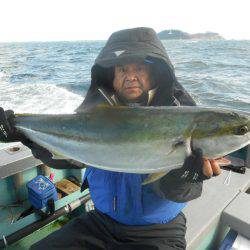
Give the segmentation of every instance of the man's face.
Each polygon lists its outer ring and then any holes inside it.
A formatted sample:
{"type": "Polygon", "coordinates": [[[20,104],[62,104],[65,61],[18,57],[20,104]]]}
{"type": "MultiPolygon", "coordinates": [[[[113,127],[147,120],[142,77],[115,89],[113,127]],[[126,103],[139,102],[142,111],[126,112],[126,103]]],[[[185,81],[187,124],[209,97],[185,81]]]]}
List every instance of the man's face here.
{"type": "Polygon", "coordinates": [[[115,67],[115,71],[114,75],[113,86],[115,90],[119,95],[128,100],[132,100],[136,99],[141,96],[143,92],[147,92],[150,88],[151,85],[150,70],[148,65],[136,63],[130,63],[132,64],[127,64],[115,67]]]}

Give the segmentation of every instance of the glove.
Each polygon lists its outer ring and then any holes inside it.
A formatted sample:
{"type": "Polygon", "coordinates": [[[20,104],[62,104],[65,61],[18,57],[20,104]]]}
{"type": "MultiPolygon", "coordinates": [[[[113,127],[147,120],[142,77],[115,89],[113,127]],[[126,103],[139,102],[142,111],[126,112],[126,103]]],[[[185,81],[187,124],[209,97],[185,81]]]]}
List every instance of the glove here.
{"type": "Polygon", "coordinates": [[[182,167],[178,169],[171,170],[167,175],[170,178],[176,179],[176,181],[188,183],[192,183],[201,182],[210,178],[203,174],[203,162],[204,162],[203,158],[203,154],[201,149],[194,149],[191,155],[186,158],[182,167]]]}
{"type": "Polygon", "coordinates": [[[168,174],[164,176],[160,179],[152,183],[152,188],[156,194],[160,197],[164,199],[168,199],[177,202],[186,202],[194,199],[200,196],[202,191],[202,181],[210,178],[203,174],[203,155],[201,149],[197,149],[193,150],[192,154],[186,158],[182,167],[178,169],[171,170],[168,174]]]}
{"type": "Polygon", "coordinates": [[[16,130],[14,126],[14,120],[15,116],[13,111],[11,110],[4,111],[0,106],[0,142],[11,142],[20,141],[26,146],[31,149],[31,151],[34,157],[40,160],[49,166],[58,169],[77,169],[87,167],[83,164],[72,160],[54,160],[51,152],[41,146],[30,140],[23,134],[16,130]]]}
{"type": "Polygon", "coordinates": [[[52,158],[52,154],[49,151],[35,143],[30,140],[26,137],[22,133],[18,132],[14,126],[14,120],[15,116],[13,111],[11,110],[4,111],[0,106],[0,141],[5,142],[11,142],[20,141],[26,146],[30,148],[35,158],[42,159],[52,158]]]}
{"type": "Polygon", "coordinates": [[[18,132],[14,126],[14,118],[15,116],[13,111],[11,110],[4,111],[3,108],[0,107],[0,141],[3,142],[12,142],[26,140],[25,136],[19,132],[18,132]]]}

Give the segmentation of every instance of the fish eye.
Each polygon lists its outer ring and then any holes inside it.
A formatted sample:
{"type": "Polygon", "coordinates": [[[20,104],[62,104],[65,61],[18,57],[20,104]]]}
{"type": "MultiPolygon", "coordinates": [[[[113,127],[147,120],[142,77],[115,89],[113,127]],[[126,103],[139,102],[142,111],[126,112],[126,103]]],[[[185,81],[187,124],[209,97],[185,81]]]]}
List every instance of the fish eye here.
{"type": "Polygon", "coordinates": [[[238,135],[242,135],[246,134],[249,130],[247,126],[245,125],[246,126],[242,126],[237,129],[237,133],[238,135]]]}

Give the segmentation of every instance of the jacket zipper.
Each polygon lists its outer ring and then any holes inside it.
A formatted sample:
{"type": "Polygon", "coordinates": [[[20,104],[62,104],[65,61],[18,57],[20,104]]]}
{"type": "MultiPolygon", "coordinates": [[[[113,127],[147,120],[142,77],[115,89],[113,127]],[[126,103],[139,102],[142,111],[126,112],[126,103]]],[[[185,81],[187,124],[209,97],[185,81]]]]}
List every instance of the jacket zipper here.
{"type": "Polygon", "coordinates": [[[115,213],[117,210],[117,196],[114,196],[113,201],[113,209],[115,213]]]}

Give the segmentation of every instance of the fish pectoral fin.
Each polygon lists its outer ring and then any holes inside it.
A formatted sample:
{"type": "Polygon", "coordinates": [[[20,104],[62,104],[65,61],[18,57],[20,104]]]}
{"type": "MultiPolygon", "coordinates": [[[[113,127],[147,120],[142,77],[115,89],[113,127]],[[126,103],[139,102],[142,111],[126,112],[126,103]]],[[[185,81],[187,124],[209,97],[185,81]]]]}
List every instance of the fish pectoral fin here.
{"type": "Polygon", "coordinates": [[[175,152],[176,150],[175,146],[174,148],[173,146],[172,149],[165,154],[168,156],[175,152]]]}
{"type": "Polygon", "coordinates": [[[167,171],[163,171],[165,172],[161,172],[150,174],[142,183],[142,185],[146,185],[151,183],[161,178],[167,174],[169,172],[167,171]]]}
{"type": "MultiPolygon", "coordinates": [[[[191,153],[191,137],[189,137],[186,139],[180,138],[173,144],[171,149],[167,152],[167,156],[169,156],[177,151],[182,150],[184,150],[186,155],[190,155],[191,153]]],[[[142,185],[146,185],[158,180],[167,174],[170,171],[164,171],[162,172],[154,173],[149,175],[142,183],[142,185]]]]}
{"type": "Polygon", "coordinates": [[[174,153],[178,150],[180,150],[178,149],[182,146],[183,142],[180,143],[178,142],[173,144],[171,149],[165,154],[168,156],[169,156],[174,153]]]}
{"type": "Polygon", "coordinates": [[[172,149],[168,154],[172,153],[179,150],[184,150],[187,157],[188,156],[190,155],[192,151],[191,146],[192,142],[192,138],[190,137],[186,137],[188,138],[180,138],[173,143],[172,148],[172,149]]]}

